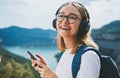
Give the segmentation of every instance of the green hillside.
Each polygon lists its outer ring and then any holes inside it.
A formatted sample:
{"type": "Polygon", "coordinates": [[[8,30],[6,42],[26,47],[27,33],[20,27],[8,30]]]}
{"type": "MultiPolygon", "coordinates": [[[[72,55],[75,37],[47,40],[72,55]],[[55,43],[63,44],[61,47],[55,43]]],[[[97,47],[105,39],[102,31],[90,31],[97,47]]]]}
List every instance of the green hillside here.
{"type": "Polygon", "coordinates": [[[0,48],[0,60],[1,58],[0,65],[0,78],[39,78],[39,74],[33,70],[33,67],[32,69],[30,62],[31,64],[30,60],[17,55],[13,54],[6,50],[1,47],[0,48]]]}

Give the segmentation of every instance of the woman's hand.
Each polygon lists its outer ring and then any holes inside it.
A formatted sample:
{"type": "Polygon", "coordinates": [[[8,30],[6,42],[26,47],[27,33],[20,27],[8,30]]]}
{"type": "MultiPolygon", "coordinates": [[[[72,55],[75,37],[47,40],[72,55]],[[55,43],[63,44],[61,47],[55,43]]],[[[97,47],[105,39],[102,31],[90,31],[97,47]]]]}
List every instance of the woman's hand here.
{"type": "Polygon", "coordinates": [[[42,57],[38,54],[35,55],[40,59],[38,60],[33,60],[31,57],[32,65],[36,71],[37,70],[39,72],[41,77],[44,78],[58,78],[54,72],[48,67],[47,63],[43,57],[42,57]]]}

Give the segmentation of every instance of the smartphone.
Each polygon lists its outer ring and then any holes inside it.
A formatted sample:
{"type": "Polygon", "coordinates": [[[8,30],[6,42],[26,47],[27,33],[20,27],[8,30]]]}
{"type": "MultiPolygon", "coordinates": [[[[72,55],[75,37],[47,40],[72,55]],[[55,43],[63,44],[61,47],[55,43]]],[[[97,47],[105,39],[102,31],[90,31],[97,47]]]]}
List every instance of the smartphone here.
{"type": "Polygon", "coordinates": [[[27,52],[34,60],[38,60],[30,53],[32,52],[28,51],[27,52]]]}

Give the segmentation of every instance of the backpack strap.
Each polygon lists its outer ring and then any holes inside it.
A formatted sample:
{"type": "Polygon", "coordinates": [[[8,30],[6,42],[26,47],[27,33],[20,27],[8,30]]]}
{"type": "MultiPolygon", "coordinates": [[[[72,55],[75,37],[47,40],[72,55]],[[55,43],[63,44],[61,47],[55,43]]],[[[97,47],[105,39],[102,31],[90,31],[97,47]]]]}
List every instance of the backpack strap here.
{"type": "Polygon", "coordinates": [[[73,78],[76,78],[78,72],[80,68],[81,60],[81,58],[82,54],[83,54],[88,51],[90,50],[95,51],[100,58],[101,58],[101,56],[100,52],[92,47],[86,46],[88,45],[84,45],[80,47],[76,53],[73,59],[72,64],[72,74],[73,78]]]}
{"type": "Polygon", "coordinates": [[[60,60],[62,55],[63,55],[63,52],[60,52],[56,54],[57,60],[58,63],[59,61],[60,60]]]}
{"type": "Polygon", "coordinates": [[[83,50],[88,46],[84,45],[80,47],[76,53],[73,59],[72,64],[72,74],[73,78],[76,78],[78,72],[80,68],[81,61],[81,57],[82,55],[85,51],[83,50]]]}
{"type": "Polygon", "coordinates": [[[92,47],[88,47],[90,46],[86,47],[86,49],[84,51],[86,52],[91,50],[95,52],[99,57],[101,60],[102,56],[102,55],[100,51],[92,47]]]}

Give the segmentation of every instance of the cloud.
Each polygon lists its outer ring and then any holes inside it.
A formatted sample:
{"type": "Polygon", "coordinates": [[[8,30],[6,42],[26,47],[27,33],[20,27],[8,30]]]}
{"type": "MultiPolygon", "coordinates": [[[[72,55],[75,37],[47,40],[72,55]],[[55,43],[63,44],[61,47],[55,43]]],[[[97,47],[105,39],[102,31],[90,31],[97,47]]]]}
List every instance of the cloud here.
{"type": "Polygon", "coordinates": [[[74,1],[72,0],[51,0],[51,2],[48,0],[2,0],[4,1],[0,1],[0,5],[1,3],[0,8],[1,6],[0,10],[1,8],[0,13],[0,23],[1,21],[0,27],[4,27],[12,25],[16,25],[25,27],[30,28],[36,27],[39,28],[47,29],[52,28],[52,21],[55,15],[54,15],[58,7],[64,2],[69,1],[74,1]]]}
{"type": "Polygon", "coordinates": [[[59,6],[65,2],[70,1],[76,1],[81,2],[85,5],[89,12],[91,17],[91,22],[92,28],[98,28],[105,24],[109,23],[110,21],[120,19],[120,15],[119,17],[120,11],[119,12],[120,6],[120,1],[116,0],[89,0],[89,2],[84,2],[84,0],[49,0],[51,1],[47,0],[1,0],[0,3],[0,28],[5,27],[12,25],[17,25],[22,27],[31,28],[35,28],[33,27],[47,29],[52,29],[52,21],[55,17],[55,13],[59,6]]]}
{"type": "Polygon", "coordinates": [[[120,20],[120,1],[116,0],[98,0],[90,2],[87,6],[86,6],[90,14],[91,18],[90,21],[91,19],[91,24],[92,28],[99,28],[104,25],[110,23],[112,21],[116,20],[120,20]]]}

